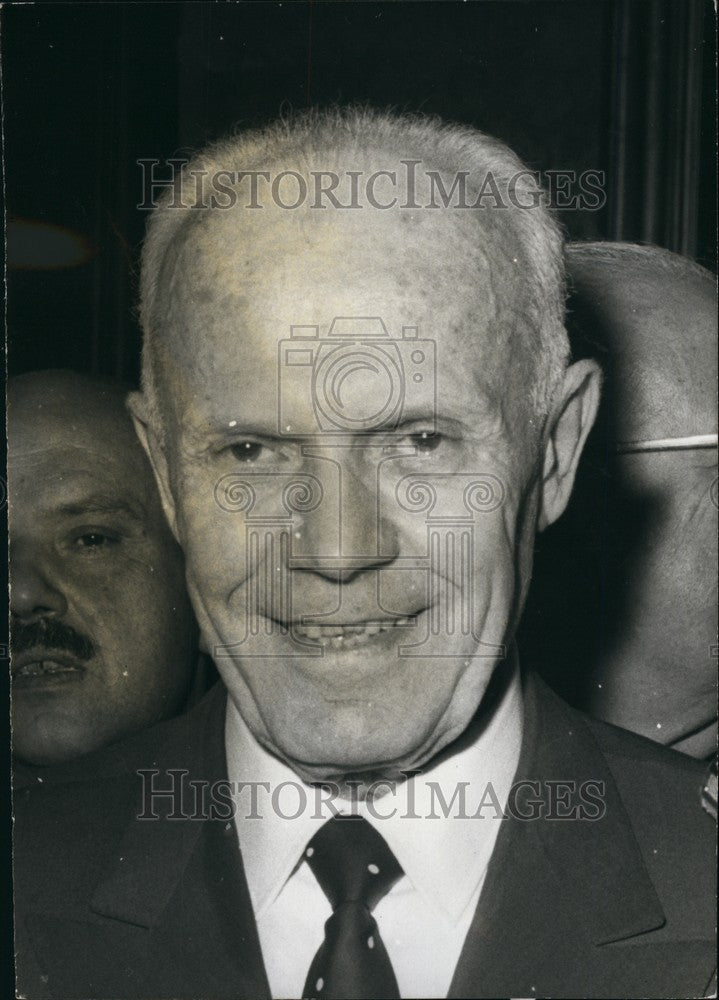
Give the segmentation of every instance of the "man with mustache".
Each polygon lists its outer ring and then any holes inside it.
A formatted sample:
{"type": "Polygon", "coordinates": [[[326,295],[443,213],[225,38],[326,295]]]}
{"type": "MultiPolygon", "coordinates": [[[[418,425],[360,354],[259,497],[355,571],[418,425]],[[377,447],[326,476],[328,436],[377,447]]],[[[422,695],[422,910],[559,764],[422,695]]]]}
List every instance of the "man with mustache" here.
{"type": "Polygon", "coordinates": [[[471,129],[427,119],[353,109],[310,113],[220,142],[196,156],[152,216],[144,246],[141,307],[144,328],[143,389],[129,403],[154,468],[169,524],[185,552],[188,587],[204,639],[225,682],[192,713],[123,748],[113,779],[29,793],[17,811],[16,890],[20,985],[29,996],[159,997],[688,996],[704,991],[713,969],[712,825],[699,806],[700,765],[640,738],[581,717],[540,684],[514,639],[531,575],[534,536],[561,516],[599,400],[599,368],[590,360],[571,362],[565,333],[562,240],[532,176],[506,146],[471,129]],[[89,823],[93,843],[77,843],[89,823]]]}
{"type": "Polygon", "coordinates": [[[192,687],[197,655],[194,619],[184,586],[182,553],[167,529],[149,465],[138,443],[125,408],[123,388],[70,372],[43,370],[11,379],[8,391],[11,617],[12,724],[15,761],[32,765],[54,765],[104,747],[183,710],[192,687]]]}

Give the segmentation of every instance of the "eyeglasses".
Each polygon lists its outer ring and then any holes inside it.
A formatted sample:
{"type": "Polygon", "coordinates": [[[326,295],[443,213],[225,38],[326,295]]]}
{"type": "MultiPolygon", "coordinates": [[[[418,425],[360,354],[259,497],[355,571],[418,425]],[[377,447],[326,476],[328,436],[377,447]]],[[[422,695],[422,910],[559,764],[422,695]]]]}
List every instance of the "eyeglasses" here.
{"type": "Polygon", "coordinates": [[[617,443],[616,450],[617,454],[626,454],[642,452],[656,452],[695,449],[716,448],[718,444],[718,434],[695,435],[683,437],[672,437],[659,439],[641,440],[617,443]]]}

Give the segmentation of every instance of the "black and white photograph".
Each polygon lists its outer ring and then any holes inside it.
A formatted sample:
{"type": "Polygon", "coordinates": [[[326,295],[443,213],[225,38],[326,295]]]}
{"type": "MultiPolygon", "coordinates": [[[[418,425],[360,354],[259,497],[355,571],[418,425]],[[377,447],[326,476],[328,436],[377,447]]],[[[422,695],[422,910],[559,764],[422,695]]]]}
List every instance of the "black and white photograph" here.
{"type": "Polygon", "coordinates": [[[2,994],[26,1000],[406,1000],[447,997],[542,1000],[717,997],[717,168],[716,9],[712,0],[253,0],[103,2],[5,2],[1,5],[0,60],[7,428],[0,494],[9,596],[2,655],[2,994]]]}

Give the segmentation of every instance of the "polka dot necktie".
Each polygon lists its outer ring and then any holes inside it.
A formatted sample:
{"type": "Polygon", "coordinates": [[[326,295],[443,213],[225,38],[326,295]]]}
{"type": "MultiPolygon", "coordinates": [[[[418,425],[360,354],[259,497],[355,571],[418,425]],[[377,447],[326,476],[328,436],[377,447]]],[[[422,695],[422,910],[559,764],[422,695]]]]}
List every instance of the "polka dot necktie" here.
{"type": "Polygon", "coordinates": [[[371,911],[402,874],[402,870],[381,835],[363,818],[337,816],[323,825],[304,852],[306,859],[334,910],[325,925],[325,938],[311,964],[303,994],[303,998],[331,998],[335,1000],[389,1000],[400,997],[394,972],[371,911]]]}

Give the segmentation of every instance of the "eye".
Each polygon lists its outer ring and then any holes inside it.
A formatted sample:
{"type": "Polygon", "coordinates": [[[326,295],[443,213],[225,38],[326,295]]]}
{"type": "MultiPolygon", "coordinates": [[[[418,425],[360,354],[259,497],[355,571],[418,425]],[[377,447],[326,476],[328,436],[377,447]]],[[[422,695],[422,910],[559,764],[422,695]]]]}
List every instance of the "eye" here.
{"type": "Polygon", "coordinates": [[[230,450],[233,456],[242,464],[251,464],[257,461],[261,457],[264,447],[262,444],[249,440],[245,440],[231,446],[230,450]]]}
{"type": "Polygon", "coordinates": [[[94,549],[111,546],[118,543],[118,538],[101,531],[89,531],[80,535],[76,538],[75,543],[80,549],[94,549]]]}
{"type": "Polygon", "coordinates": [[[442,435],[438,433],[429,431],[422,431],[410,435],[410,441],[416,447],[419,454],[429,454],[435,451],[440,446],[444,439],[442,435]]]}

